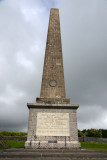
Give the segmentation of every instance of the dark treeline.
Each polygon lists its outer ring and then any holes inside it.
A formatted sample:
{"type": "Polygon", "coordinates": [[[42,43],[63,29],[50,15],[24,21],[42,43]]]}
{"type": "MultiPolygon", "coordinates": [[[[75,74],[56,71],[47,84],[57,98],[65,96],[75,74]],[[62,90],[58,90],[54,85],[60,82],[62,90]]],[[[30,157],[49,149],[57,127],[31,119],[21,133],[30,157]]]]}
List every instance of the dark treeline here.
{"type": "Polygon", "coordinates": [[[78,132],[78,136],[81,137],[94,137],[107,138],[107,129],[86,129],[88,130],[85,129],[81,131],[79,129],[78,132]]]}

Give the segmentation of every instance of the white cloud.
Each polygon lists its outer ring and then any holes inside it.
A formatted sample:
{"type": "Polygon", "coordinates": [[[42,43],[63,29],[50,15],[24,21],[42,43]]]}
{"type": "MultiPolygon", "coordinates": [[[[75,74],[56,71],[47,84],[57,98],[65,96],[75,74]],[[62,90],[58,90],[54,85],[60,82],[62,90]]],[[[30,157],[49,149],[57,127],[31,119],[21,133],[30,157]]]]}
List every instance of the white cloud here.
{"type": "Polygon", "coordinates": [[[32,61],[29,60],[25,57],[24,56],[22,52],[17,52],[16,59],[17,63],[29,70],[31,69],[31,71],[35,69],[34,68],[32,61]]]}

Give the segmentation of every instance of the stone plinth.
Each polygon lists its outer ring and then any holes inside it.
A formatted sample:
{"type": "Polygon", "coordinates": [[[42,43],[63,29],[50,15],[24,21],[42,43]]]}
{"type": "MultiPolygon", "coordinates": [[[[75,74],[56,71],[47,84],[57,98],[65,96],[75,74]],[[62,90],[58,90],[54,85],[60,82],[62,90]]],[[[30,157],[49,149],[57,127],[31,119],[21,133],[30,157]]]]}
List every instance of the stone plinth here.
{"type": "Polygon", "coordinates": [[[37,103],[39,104],[28,103],[27,105],[29,109],[29,116],[28,133],[27,140],[25,144],[25,148],[78,148],[80,147],[80,143],[78,141],[77,121],[77,115],[76,111],[79,106],[78,104],[54,104],[49,104],[37,103]]]}

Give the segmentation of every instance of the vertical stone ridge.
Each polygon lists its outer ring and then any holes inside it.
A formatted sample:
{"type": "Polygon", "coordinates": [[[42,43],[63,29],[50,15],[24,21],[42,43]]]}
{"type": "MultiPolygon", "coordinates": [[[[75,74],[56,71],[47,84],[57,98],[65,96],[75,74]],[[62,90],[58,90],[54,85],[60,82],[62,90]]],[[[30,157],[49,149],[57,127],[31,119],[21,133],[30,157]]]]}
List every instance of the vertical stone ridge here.
{"type": "Polygon", "coordinates": [[[50,11],[50,15],[48,29],[47,38],[45,54],[44,65],[43,71],[42,82],[41,89],[40,98],[53,98],[51,99],[60,98],[65,98],[65,87],[64,76],[63,61],[62,52],[61,37],[60,28],[59,13],[59,9],[53,8],[50,11]]]}

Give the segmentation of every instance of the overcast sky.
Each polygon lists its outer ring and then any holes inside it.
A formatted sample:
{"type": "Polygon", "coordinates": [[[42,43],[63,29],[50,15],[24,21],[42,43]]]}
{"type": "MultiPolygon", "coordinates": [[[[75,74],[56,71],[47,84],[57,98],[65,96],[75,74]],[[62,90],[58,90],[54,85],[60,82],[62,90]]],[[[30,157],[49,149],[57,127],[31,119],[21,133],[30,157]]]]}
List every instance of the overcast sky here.
{"type": "Polygon", "coordinates": [[[78,129],[99,128],[103,128],[107,129],[107,0],[0,0],[0,130],[19,131],[27,131],[28,119],[29,110],[26,105],[27,102],[36,103],[36,97],[40,96],[41,83],[45,50],[48,26],[50,8],[59,8],[60,14],[61,31],[64,66],[64,70],[66,87],[66,97],[71,99],[71,104],[79,104],[80,106],[78,110],[78,129]]]}

